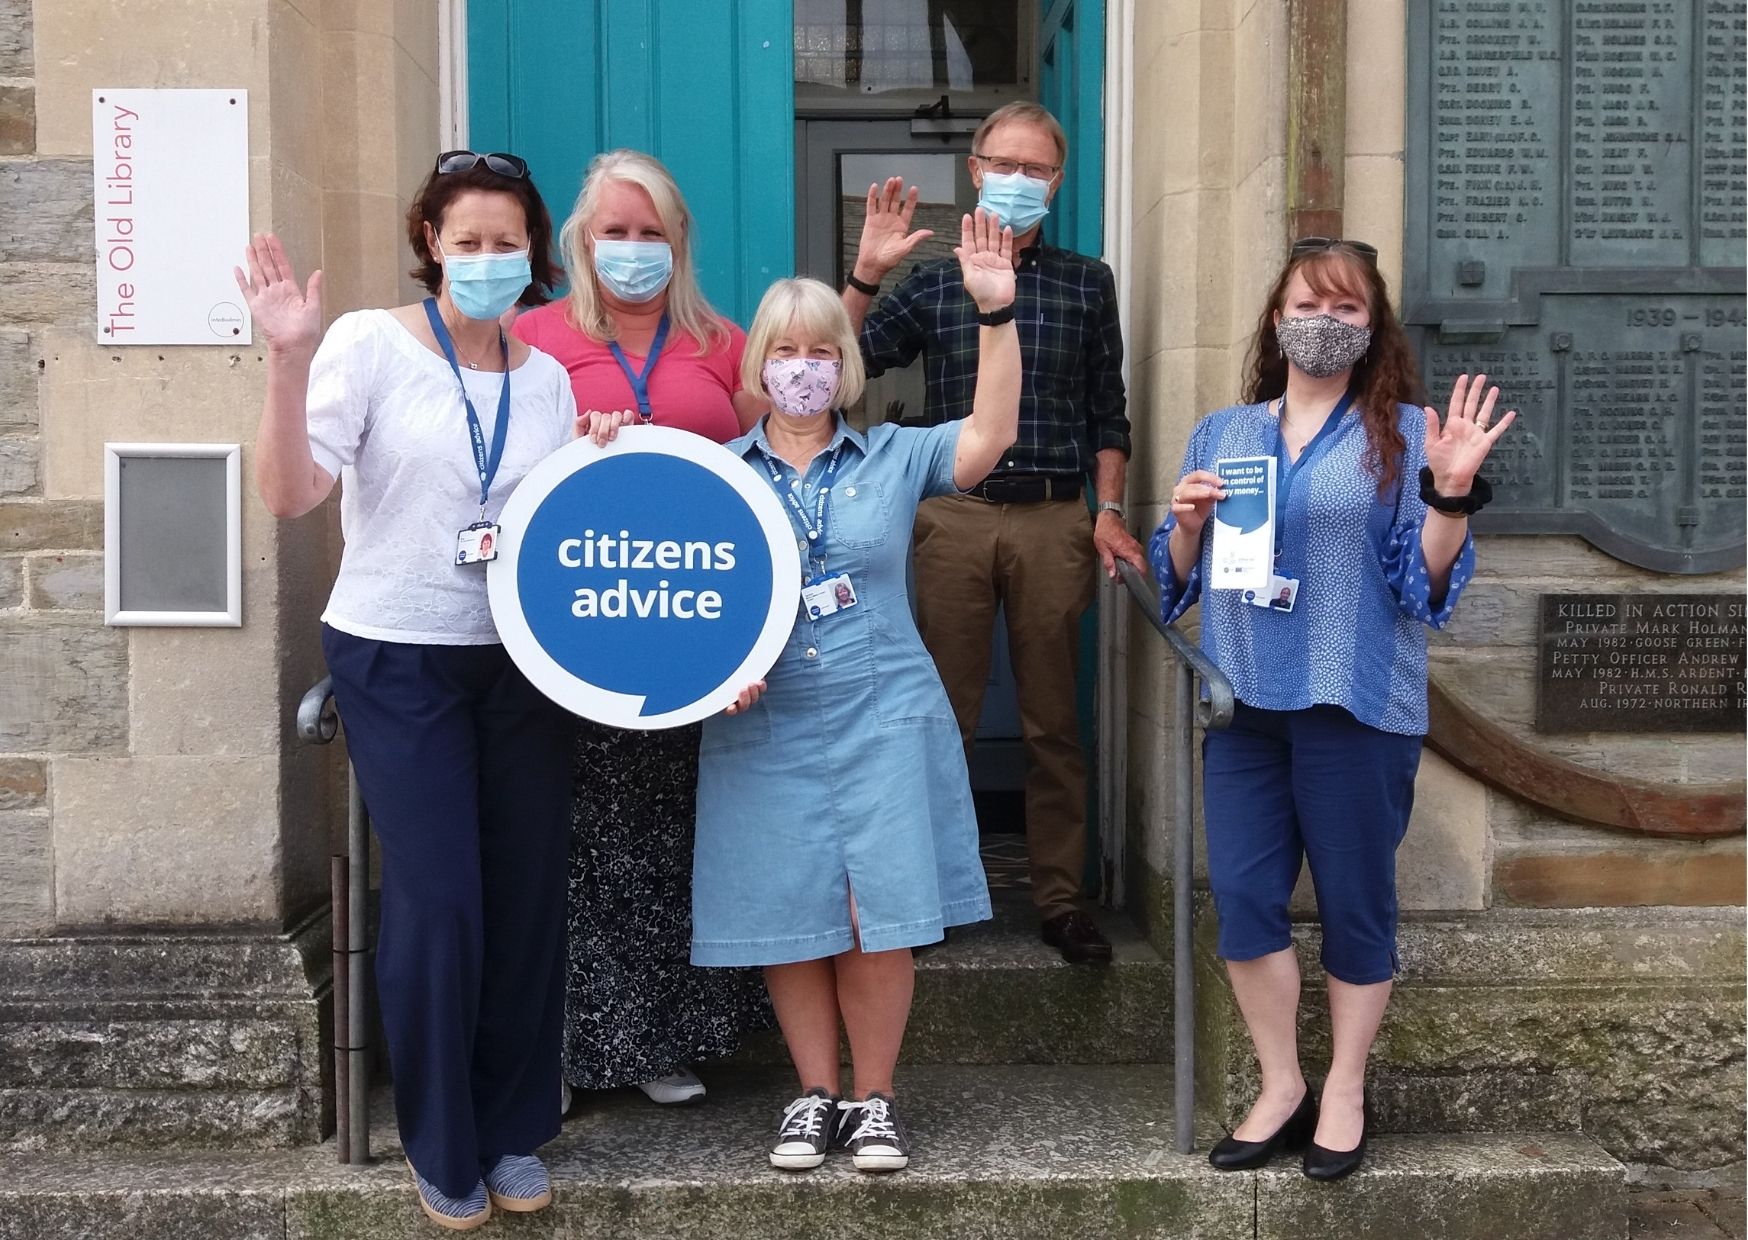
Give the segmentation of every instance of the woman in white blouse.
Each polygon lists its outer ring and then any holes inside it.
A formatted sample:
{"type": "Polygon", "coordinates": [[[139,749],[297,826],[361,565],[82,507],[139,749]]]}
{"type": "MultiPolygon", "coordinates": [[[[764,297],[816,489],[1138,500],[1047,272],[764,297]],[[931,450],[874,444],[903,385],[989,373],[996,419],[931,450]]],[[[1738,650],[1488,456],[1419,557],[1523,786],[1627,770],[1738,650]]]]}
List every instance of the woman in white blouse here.
{"type": "Polygon", "coordinates": [[[555,283],[550,217],[520,158],[463,151],[442,154],[406,216],[425,302],[342,315],[322,337],[319,271],[302,291],[277,237],[256,237],[237,279],[268,342],[268,390],[256,451],[256,478],[269,511],[293,519],[319,506],[340,478],[344,556],[323,620],[323,645],[352,760],[382,848],[382,905],[376,973],[393,1071],[398,1123],[426,1215],[460,1231],[484,1224],[493,1209],[538,1210],[552,1199],[546,1171],[532,1153],[557,1133],[572,721],[531,687],[505,654],[489,614],[484,561],[494,555],[497,513],[530,467],[574,436],[576,410],[567,373],[555,360],[502,333],[498,318],[514,304],[543,304],[555,283]]]}

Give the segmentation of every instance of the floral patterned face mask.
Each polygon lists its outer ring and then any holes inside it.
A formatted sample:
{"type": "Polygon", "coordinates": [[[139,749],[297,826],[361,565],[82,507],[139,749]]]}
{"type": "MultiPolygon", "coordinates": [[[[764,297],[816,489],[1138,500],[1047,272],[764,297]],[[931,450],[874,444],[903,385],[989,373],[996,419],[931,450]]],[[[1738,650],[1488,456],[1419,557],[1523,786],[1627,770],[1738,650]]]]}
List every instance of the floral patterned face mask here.
{"type": "Polygon", "coordinates": [[[842,365],[841,360],[805,358],[769,358],[763,364],[761,375],[763,384],[777,411],[793,417],[811,417],[832,408],[838,391],[842,365]]]}

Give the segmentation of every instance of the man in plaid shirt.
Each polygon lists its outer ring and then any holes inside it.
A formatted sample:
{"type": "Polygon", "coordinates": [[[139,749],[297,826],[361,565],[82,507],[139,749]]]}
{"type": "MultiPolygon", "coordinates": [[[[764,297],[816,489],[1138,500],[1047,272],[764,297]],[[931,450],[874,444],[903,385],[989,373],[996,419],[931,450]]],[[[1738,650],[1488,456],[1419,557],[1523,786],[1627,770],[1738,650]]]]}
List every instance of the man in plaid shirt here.
{"type": "MultiPolygon", "coordinates": [[[[1056,118],[1036,103],[1013,103],[988,116],[974,137],[969,171],[982,205],[1013,227],[1017,293],[1014,304],[1025,365],[1018,439],[988,479],[966,495],[925,500],[918,511],[913,542],[919,628],[949,694],[969,757],[989,670],[991,637],[998,605],[1004,604],[1027,758],[1026,825],[1033,894],[1046,940],[1074,962],[1109,960],[1110,945],[1078,906],[1086,843],[1086,760],[1080,741],[1076,687],[1080,619],[1093,598],[1096,558],[1114,579],[1119,558],[1146,572],[1145,554],[1124,525],[1123,495],[1130,444],[1114,278],[1104,262],[1041,243],[1041,218],[1062,182],[1067,140],[1056,118]],[[1084,489],[1090,474],[1098,505],[1090,523],[1084,489]]],[[[924,358],[928,423],[961,418],[970,412],[977,366],[979,317],[952,260],[920,264],[871,311],[880,281],[932,232],[910,229],[919,191],[894,178],[869,192],[867,218],[844,302],[857,326],[869,376],[924,358]]]]}

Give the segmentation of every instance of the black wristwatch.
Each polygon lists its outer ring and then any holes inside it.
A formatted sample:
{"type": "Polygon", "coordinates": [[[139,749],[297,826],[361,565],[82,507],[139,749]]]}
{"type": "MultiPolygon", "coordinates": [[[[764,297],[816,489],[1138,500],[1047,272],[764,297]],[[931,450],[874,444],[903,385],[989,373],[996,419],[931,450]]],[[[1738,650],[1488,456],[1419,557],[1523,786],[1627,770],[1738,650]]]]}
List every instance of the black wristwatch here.
{"type": "Polygon", "coordinates": [[[870,297],[878,296],[880,289],[879,283],[870,283],[857,278],[852,271],[845,280],[849,287],[870,297]]]}
{"type": "Polygon", "coordinates": [[[1012,321],[1015,316],[1014,304],[1010,304],[991,311],[978,313],[977,318],[981,326],[996,327],[1012,321]]]}
{"type": "Polygon", "coordinates": [[[1433,474],[1429,466],[1423,466],[1419,472],[1420,497],[1428,507],[1447,514],[1469,516],[1479,512],[1492,498],[1492,489],[1486,479],[1478,475],[1473,478],[1470,492],[1463,496],[1443,496],[1436,491],[1433,474]]]}

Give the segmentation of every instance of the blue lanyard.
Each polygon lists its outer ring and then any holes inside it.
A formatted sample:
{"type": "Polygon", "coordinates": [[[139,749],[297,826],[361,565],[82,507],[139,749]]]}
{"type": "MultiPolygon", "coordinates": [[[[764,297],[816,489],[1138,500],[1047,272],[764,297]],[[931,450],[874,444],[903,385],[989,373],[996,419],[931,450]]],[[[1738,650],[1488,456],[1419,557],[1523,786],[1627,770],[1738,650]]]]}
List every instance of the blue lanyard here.
{"type": "Polygon", "coordinates": [[[648,379],[664,346],[669,330],[669,318],[664,312],[640,373],[633,370],[626,355],[617,341],[609,341],[609,349],[628,380],[642,420],[647,423],[653,421],[653,413],[648,391],[648,379]]]}
{"type": "Polygon", "coordinates": [[[1326,448],[1355,399],[1355,393],[1350,389],[1333,408],[1313,438],[1308,442],[1295,461],[1288,461],[1283,429],[1286,418],[1286,399],[1283,391],[1276,430],[1277,479],[1275,497],[1275,558],[1279,561],[1285,537],[1285,515],[1288,498],[1298,473],[1326,448]]]}
{"type": "Polygon", "coordinates": [[[841,440],[832,454],[815,489],[814,511],[811,520],[806,507],[797,493],[797,488],[786,485],[780,468],[768,453],[765,457],[765,462],[774,487],[784,497],[807,540],[812,556],[822,572],[826,563],[825,542],[830,492],[844,456],[848,440],[841,440]]]}
{"type": "Polygon", "coordinates": [[[435,337],[456,377],[464,403],[473,455],[480,482],[480,506],[483,519],[491,483],[501,463],[506,442],[511,400],[509,354],[507,342],[501,327],[499,333],[504,362],[504,377],[500,397],[494,441],[488,454],[480,421],[468,395],[460,370],[451,336],[438,311],[435,298],[426,298],[423,304],[435,337]]]}

